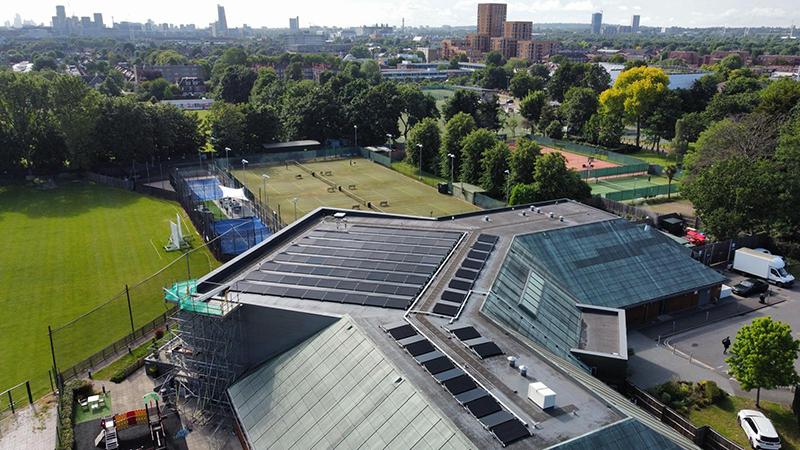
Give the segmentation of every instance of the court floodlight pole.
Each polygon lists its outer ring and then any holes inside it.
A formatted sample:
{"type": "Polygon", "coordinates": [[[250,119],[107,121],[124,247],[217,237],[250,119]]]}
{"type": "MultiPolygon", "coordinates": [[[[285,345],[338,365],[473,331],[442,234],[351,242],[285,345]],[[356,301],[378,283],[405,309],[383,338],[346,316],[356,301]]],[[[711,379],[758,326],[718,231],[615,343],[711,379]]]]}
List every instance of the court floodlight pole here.
{"type": "Polygon", "coordinates": [[[129,317],[131,329],[131,334],[135,333],[134,323],[133,321],[131,304],[128,285],[126,283],[125,287],[125,291],[127,300],[127,304],[129,313],[129,317]]]}
{"type": "Polygon", "coordinates": [[[506,199],[507,203],[510,203],[510,194],[509,190],[510,184],[510,171],[507,169],[503,171],[506,177],[506,189],[505,187],[506,195],[506,199]]]}
{"type": "Polygon", "coordinates": [[[451,173],[450,176],[450,190],[451,196],[453,193],[454,173],[454,161],[455,155],[452,153],[448,153],[448,156],[450,160],[451,173]]]}
{"type": "Polygon", "coordinates": [[[56,385],[59,390],[61,389],[61,385],[59,373],[57,367],[55,352],[54,348],[54,344],[51,326],[48,324],[48,332],[51,352],[52,358],[53,368],[53,372],[55,377],[56,385]]]}
{"type": "Polygon", "coordinates": [[[419,150],[418,149],[419,169],[419,179],[422,180],[422,157],[423,145],[421,144],[416,144],[416,146],[419,150]]]}

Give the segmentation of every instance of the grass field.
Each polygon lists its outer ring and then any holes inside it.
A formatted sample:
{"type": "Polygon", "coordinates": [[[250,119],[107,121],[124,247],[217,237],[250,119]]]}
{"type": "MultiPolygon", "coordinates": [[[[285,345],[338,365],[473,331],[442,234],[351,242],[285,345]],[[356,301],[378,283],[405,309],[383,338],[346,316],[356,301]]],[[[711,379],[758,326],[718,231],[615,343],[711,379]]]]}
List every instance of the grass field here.
{"type": "MultiPolygon", "coordinates": [[[[756,409],[753,400],[735,396],[731,396],[714,405],[698,410],[691,410],[689,418],[696,426],[709,425],[721,434],[745,448],[750,448],[745,434],[737,422],[736,415],[740,409],[756,409]]],[[[797,420],[790,409],[778,404],[761,400],[761,411],[770,419],[777,430],[782,441],[782,449],[789,450],[800,449],[800,430],[797,425],[797,420]]]]}
{"type": "MultiPolygon", "coordinates": [[[[327,179],[354,195],[371,202],[385,212],[425,216],[439,216],[479,210],[477,206],[439,193],[434,189],[418,181],[378,164],[362,158],[354,158],[355,166],[347,159],[303,163],[305,167],[319,174],[328,171],[332,173],[327,179]],[[379,207],[381,201],[387,201],[389,206],[379,207]],[[350,190],[349,185],[355,185],[356,189],[350,190]]],[[[293,198],[297,198],[297,219],[320,206],[351,208],[359,202],[339,191],[328,192],[329,185],[315,178],[295,165],[291,164],[256,168],[234,171],[235,176],[257,195],[264,187],[262,175],[266,173],[270,178],[266,182],[267,201],[273,210],[280,208],[283,221],[287,223],[295,220],[293,198]]]]}
{"type": "Polygon", "coordinates": [[[594,179],[587,180],[592,190],[593,195],[608,193],[654,186],[667,184],[669,180],[665,177],[642,175],[638,176],[624,177],[617,178],[601,179],[598,184],[594,179]]]}
{"type": "MultiPolygon", "coordinates": [[[[59,327],[123,291],[125,284],[133,285],[181,256],[162,250],[168,236],[168,222],[175,219],[176,212],[186,216],[178,204],[108,187],[75,182],[48,191],[20,186],[0,187],[0,268],[0,384],[1,390],[30,378],[36,392],[49,386],[47,370],[52,366],[47,326],[59,327]]],[[[59,368],[64,369],[129,333],[130,325],[123,293],[118,309],[102,309],[112,314],[96,313],[79,326],[69,327],[54,337],[59,368]]],[[[130,290],[135,326],[141,326],[165,311],[161,287],[155,282],[130,290]]],[[[219,265],[206,249],[191,254],[192,276],[198,276],[219,265]]],[[[165,272],[165,276],[186,276],[186,266],[182,260],[173,273],[165,272]]],[[[195,244],[202,241],[186,219],[183,223],[194,237],[195,244]]]]}

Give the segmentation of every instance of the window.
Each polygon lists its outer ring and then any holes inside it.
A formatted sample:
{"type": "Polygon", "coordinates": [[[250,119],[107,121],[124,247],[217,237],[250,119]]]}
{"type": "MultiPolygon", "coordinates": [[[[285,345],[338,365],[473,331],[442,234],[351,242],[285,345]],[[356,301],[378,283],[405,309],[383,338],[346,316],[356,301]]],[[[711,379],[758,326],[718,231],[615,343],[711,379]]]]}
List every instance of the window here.
{"type": "Polygon", "coordinates": [[[746,418],[745,421],[754,433],[758,434],[758,430],[751,418],[746,418]]]}
{"type": "Polygon", "coordinates": [[[531,269],[528,273],[527,279],[524,290],[522,292],[519,302],[520,307],[529,312],[531,315],[536,316],[544,293],[544,288],[545,281],[543,277],[531,269]]]}

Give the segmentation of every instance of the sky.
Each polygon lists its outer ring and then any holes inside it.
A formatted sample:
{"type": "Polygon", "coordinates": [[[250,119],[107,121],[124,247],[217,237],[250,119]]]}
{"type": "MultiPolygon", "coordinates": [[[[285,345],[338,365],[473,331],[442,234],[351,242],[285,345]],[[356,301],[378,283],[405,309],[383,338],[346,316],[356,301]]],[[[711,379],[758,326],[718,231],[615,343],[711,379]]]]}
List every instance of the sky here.
{"type": "MultiPolygon", "coordinates": [[[[677,26],[696,27],[719,26],[783,26],[800,25],[800,9],[796,0],[527,0],[509,0],[507,20],[529,20],[535,23],[567,22],[572,23],[590,23],[591,12],[602,11],[604,23],[629,24],[633,14],[641,15],[641,26],[677,26]]],[[[399,26],[403,17],[407,26],[473,25],[476,21],[477,0],[293,0],[218,0],[225,6],[229,28],[246,24],[252,27],[288,28],[288,17],[299,16],[301,27],[312,25],[347,26],[381,23],[399,26]]],[[[118,0],[66,0],[59,2],[32,0],[22,2],[0,1],[0,23],[13,20],[14,15],[18,13],[25,19],[49,25],[57,4],[65,4],[68,15],[90,16],[95,12],[101,12],[107,25],[114,21],[144,22],[152,18],[156,23],[193,24],[205,27],[216,19],[216,0],[171,1],[157,0],[122,1],[118,0]]]]}

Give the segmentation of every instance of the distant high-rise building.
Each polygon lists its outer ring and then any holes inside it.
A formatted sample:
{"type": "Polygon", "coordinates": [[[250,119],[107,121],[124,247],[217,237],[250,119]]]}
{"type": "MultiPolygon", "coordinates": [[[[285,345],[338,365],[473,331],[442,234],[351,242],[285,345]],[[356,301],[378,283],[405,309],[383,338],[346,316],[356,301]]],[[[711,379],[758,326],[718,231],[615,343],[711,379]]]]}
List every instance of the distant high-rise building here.
{"type": "Polygon", "coordinates": [[[290,31],[296,32],[300,30],[299,21],[299,15],[298,17],[290,18],[289,21],[289,25],[290,31]]]}
{"type": "Polygon", "coordinates": [[[62,20],[66,20],[65,6],[61,5],[57,5],[56,8],[56,13],[57,11],[56,17],[57,17],[62,20]]]}
{"type": "Polygon", "coordinates": [[[14,18],[14,20],[13,24],[14,28],[22,28],[23,24],[22,18],[21,18],[20,14],[16,14],[14,18]]]}
{"type": "Polygon", "coordinates": [[[592,14],[591,30],[593,34],[599,34],[601,33],[602,25],[602,12],[597,12],[592,14]]]}
{"type": "Polygon", "coordinates": [[[60,34],[65,32],[67,28],[67,19],[65,11],[65,7],[62,5],[56,5],[56,15],[52,17],[52,23],[53,31],[60,34]]]}
{"type": "Polygon", "coordinates": [[[631,32],[636,34],[639,30],[640,22],[640,15],[633,15],[632,17],[631,28],[631,32]]]}
{"type": "Polygon", "coordinates": [[[532,35],[532,22],[528,21],[505,21],[504,26],[503,37],[508,39],[519,40],[530,40],[532,35]]]}
{"type": "Polygon", "coordinates": [[[502,37],[504,24],[506,19],[507,5],[498,3],[478,3],[478,15],[477,34],[482,35],[487,35],[491,37],[502,37]]]}
{"type": "Polygon", "coordinates": [[[101,29],[104,28],[103,18],[101,13],[95,13],[93,14],[94,20],[94,24],[95,28],[101,29]]]}
{"type": "Polygon", "coordinates": [[[224,6],[217,5],[218,15],[218,19],[216,23],[216,28],[217,32],[221,34],[225,34],[228,28],[224,6]]]}

